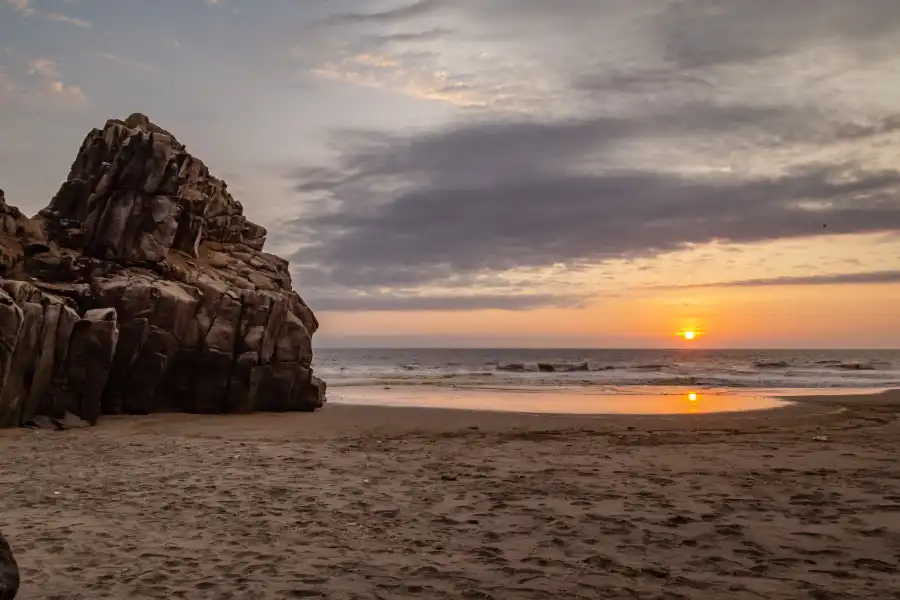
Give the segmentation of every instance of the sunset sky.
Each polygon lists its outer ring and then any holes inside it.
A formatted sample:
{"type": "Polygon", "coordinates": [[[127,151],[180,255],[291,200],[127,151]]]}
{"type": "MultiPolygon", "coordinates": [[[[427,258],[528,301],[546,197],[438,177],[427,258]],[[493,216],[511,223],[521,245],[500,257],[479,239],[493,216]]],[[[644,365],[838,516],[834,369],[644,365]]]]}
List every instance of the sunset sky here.
{"type": "Polygon", "coordinates": [[[900,1],[877,0],[0,0],[0,185],[10,202],[31,214],[46,205],[64,177],[86,132],[109,119],[140,111],[171,132],[228,185],[251,219],[270,229],[268,251],[291,258],[295,286],[322,321],[319,346],[764,347],[900,347],[900,1]],[[687,328],[700,332],[692,343],[675,336],[687,328]]]}

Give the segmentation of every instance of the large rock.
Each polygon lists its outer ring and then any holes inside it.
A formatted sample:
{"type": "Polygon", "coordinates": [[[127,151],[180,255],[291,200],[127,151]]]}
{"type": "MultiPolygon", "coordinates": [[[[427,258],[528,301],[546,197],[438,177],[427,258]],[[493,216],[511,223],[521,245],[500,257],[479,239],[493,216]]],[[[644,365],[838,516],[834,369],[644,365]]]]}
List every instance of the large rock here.
{"type": "MultiPolygon", "coordinates": [[[[43,325],[43,310],[40,304],[23,301],[18,305],[22,312],[22,319],[12,355],[9,361],[6,376],[0,389],[0,427],[16,426],[22,423],[22,417],[30,391],[31,384],[40,348],[40,335],[43,325]]],[[[5,283],[14,283],[0,281],[0,288],[5,283]]]]}
{"type": "Polygon", "coordinates": [[[163,411],[244,413],[256,410],[314,410],[324,404],[324,383],[311,374],[312,337],[319,325],[312,311],[292,289],[287,261],[263,251],[267,230],[245,219],[242,207],[228,192],[226,184],[216,178],[169,133],[137,113],[124,121],[114,120],[88,134],[65,181],[48,206],[32,220],[8,205],[0,191],[0,427],[33,422],[38,415],[60,420],[69,412],[94,425],[101,414],[141,414],[163,411]]]}
{"type": "MultiPolygon", "coordinates": [[[[11,376],[15,379],[16,375],[12,370],[17,345],[23,329],[24,317],[23,311],[13,299],[0,288],[0,396],[5,391],[7,382],[11,376]]],[[[12,412],[12,408],[0,403],[0,424],[10,417],[3,416],[8,412],[12,412]]]]}
{"type": "Polygon", "coordinates": [[[20,584],[20,580],[18,566],[8,543],[0,532],[0,600],[13,600],[17,594],[20,584]]]}
{"type": "Polygon", "coordinates": [[[63,380],[52,413],[68,412],[78,415],[91,424],[96,424],[101,412],[101,397],[105,388],[114,357],[119,334],[116,319],[116,312],[113,308],[88,310],[80,321],[75,323],[69,338],[63,380]]]}

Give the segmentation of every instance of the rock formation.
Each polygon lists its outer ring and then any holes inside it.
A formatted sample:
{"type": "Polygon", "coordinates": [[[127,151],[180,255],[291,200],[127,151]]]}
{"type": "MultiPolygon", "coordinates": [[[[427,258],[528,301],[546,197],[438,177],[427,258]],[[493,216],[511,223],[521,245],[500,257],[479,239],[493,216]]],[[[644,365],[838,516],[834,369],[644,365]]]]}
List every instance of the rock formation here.
{"type": "Polygon", "coordinates": [[[241,204],[170,134],[137,113],[124,121],[114,120],[88,134],[63,185],[47,207],[31,220],[7,204],[0,191],[0,427],[26,424],[40,415],[59,420],[69,412],[94,425],[101,414],[141,414],[153,412],[239,413],[255,411],[313,411],[324,403],[325,384],[311,373],[311,338],[319,325],[312,311],[292,289],[287,260],[262,252],[267,230],[245,219],[241,204]]]}
{"type": "Polygon", "coordinates": [[[20,579],[18,567],[9,545],[0,532],[0,600],[13,600],[17,594],[20,583],[20,579]]]}

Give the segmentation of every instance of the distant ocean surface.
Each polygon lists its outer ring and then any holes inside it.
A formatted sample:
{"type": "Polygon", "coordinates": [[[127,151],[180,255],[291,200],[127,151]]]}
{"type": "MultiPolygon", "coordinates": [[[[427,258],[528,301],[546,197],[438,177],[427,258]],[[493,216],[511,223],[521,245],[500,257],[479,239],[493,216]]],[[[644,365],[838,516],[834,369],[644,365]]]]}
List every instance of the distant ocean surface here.
{"type": "Polygon", "coordinates": [[[458,388],[498,388],[505,389],[545,387],[586,388],[615,392],[616,388],[666,386],[670,387],[717,388],[874,389],[900,387],[900,350],[649,350],[538,350],[439,349],[425,350],[401,349],[316,349],[314,363],[315,370],[333,387],[372,386],[444,386],[458,388]]]}

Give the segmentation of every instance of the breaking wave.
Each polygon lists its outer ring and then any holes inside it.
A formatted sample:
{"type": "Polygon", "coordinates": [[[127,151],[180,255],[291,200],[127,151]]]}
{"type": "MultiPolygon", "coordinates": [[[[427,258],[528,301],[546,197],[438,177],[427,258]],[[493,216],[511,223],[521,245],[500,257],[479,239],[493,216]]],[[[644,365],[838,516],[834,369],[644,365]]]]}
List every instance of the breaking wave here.
{"type": "Polygon", "coordinates": [[[701,388],[879,388],[900,387],[900,351],[815,352],[759,351],[564,351],[409,350],[317,350],[315,368],[333,386],[406,386],[410,385],[468,387],[494,386],[515,387],[551,386],[580,387],[607,386],[689,386],[701,388]]]}

